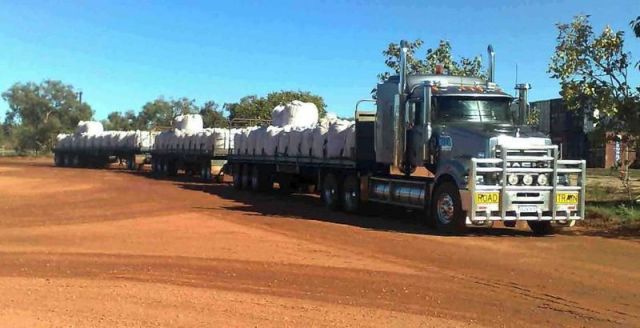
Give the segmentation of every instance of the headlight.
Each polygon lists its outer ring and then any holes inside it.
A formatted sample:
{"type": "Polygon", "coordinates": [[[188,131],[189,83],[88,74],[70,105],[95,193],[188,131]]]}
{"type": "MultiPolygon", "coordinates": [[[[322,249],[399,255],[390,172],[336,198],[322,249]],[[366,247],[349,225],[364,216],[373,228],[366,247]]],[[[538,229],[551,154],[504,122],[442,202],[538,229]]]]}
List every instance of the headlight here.
{"type": "Polygon", "coordinates": [[[557,178],[557,184],[559,185],[568,186],[570,183],[568,175],[558,175],[557,178]]]}
{"type": "Polygon", "coordinates": [[[515,174],[510,174],[508,177],[508,183],[511,185],[517,185],[519,180],[517,175],[515,174]]]}
{"type": "Polygon", "coordinates": [[[529,174],[525,174],[523,177],[523,183],[528,186],[532,184],[533,182],[533,176],[529,174]]]}
{"type": "Polygon", "coordinates": [[[548,182],[547,176],[544,174],[539,174],[537,178],[537,183],[542,186],[546,186],[548,182]]]}
{"type": "Polygon", "coordinates": [[[484,176],[480,175],[478,176],[476,176],[476,182],[475,180],[476,185],[484,185],[484,176]]]}

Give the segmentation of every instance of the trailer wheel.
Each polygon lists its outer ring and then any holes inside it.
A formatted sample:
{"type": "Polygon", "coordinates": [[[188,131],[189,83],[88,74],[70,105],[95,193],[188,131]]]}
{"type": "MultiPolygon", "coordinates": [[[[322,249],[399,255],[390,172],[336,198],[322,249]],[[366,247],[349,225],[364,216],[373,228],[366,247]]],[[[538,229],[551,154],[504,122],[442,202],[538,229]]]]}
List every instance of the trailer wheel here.
{"type": "Polygon", "coordinates": [[[286,195],[290,194],[294,192],[293,183],[293,179],[291,175],[289,174],[277,174],[279,175],[275,178],[279,186],[278,192],[281,194],[286,195]]]}
{"type": "Polygon", "coordinates": [[[73,161],[72,166],[75,167],[80,167],[80,156],[78,155],[74,155],[73,158],[72,163],[73,161]]]}
{"type": "Polygon", "coordinates": [[[209,164],[208,166],[206,162],[201,165],[201,170],[200,177],[205,180],[209,181],[211,178],[211,167],[209,164]]]}
{"type": "Polygon", "coordinates": [[[63,166],[63,162],[62,155],[55,153],[54,156],[54,165],[60,167],[58,166],[63,166]]]}
{"type": "Polygon", "coordinates": [[[358,177],[355,175],[349,175],[344,181],[343,191],[342,196],[343,194],[343,206],[345,211],[351,213],[358,213],[360,206],[360,186],[358,177]]]}
{"type": "Polygon", "coordinates": [[[327,173],[324,178],[322,193],[322,197],[325,203],[326,207],[332,210],[339,210],[341,207],[341,199],[342,201],[340,184],[335,174],[331,173],[327,173]]]}
{"type": "Polygon", "coordinates": [[[135,156],[136,155],[133,155],[127,158],[127,169],[132,171],[136,169],[135,156]]]}
{"type": "Polygon", "coordinates": [[[554,233],[554,228],[551,223],[550,221],[527,221],[527,223],[529,227],[532,231],[534,235],[540,236],[549,235],[554,233]]]}
{"type": "Polygon", "coordinates": [[[235,189],[240,190],[242,189],[242,176],[241,174],[242,170],[242,166],[239,164],[235,164],[233,167],[233,185],[235,189]]]}
{"type": "Polygon", "coordinates": [[[167,159],[163,159],[161,160],[162,174],[164,176],[168,176],[169,174],[169,164],[167,159]]]}
{"type": "Polygon", "coordinates": [[[462,210],[461,201],[457,186],[451,182],[445,182],[436,187],[433,199],[431,212],[436,224],[437,229],[443,233],[456,234],[464,233],[466,230],[465,216],[462,210]]]}
{"type": "Polygon", "coordinates": [[[250,171],[251,173],[250,167],[248,164],[244,164],[243,166],[242,164],[241,179],[241,188],[244,190],[249,190],[251,182],[250,171]]]}
{"type": "Polygon", "coordinates": [[[270,175],[266,167],[262,167],[259,165],[253,165],[251,171],[251,190],[258,192],[263,192],[268,191],[273,188],[273,183],[270,175]]]}

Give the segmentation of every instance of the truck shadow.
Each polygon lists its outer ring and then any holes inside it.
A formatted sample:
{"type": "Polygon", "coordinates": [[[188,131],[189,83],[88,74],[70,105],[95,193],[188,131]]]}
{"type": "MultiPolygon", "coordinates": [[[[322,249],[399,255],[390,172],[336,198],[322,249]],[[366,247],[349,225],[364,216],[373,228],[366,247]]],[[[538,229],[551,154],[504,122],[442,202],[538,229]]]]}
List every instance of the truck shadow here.
{"type": "MultiPolygon", "coordinates": [[[[427,227],[425,213],[421,211],[410,211],[402,208],[370,203],[361,213],[353,214],[332,211],[325,208],[319,196],[314,194],[281,194],[276,190],[270,193],[255,193],[237,190],[228,184],[210,184],[180,179],[180,181],[176,181],[177,186],[184,189],[208,193],[224,199],[233,201],[233,205],[221,206],[226,210],[243,212],[261,216],[276,217],[280,216],[297,219],[319,221],[337,224],[342,224],[380,231],[388,231],[414,234],[448,236],[440,233],[434,229],[427,227]]],[[[518,237],[527,237],[534,236],[528,231],[505,228],[471,228],[466,236],[486,236],[501,237],[505,236],[518,237]]],[[[209,208],[198,207],[202,209],[211,209],[209,208]]]]}

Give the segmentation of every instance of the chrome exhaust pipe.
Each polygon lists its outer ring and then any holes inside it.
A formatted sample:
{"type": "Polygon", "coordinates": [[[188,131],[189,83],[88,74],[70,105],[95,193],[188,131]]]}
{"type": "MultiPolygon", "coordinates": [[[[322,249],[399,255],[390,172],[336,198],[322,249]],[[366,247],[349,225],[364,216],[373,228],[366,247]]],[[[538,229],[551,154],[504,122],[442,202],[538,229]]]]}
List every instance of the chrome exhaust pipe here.
{"type": "Polygon", "coordinates": [[[489,45],[487,50],[488,52],[489,65],[488,70],[488,81],[491,82],[495,82],[495,53],[493,49],[492,45],[489,45]]]}
{"type": "Polygon", "coordinates": [[[407,41],[403,40],[400,43],[400,63],[399,72],[399,83],[398,87],[399,87],[398,93],[402,95],[406,93],[407,81],[406,83],[407,75],[407,54],[409,49],[407,41]]]}
{"type": "Polygon", "coordinates": [[[394,101],[395,137],[394,162],[393,164],[402,172],[406,173],[404,168],[406,159],[406,125],[405,121],[406,111],[407,85],[407,77],[408,73],[407,68],[407,56],[409,49],[408,41],[402,40],[400,43],[400,63],[399,72],[398,93],[394,101]]]}

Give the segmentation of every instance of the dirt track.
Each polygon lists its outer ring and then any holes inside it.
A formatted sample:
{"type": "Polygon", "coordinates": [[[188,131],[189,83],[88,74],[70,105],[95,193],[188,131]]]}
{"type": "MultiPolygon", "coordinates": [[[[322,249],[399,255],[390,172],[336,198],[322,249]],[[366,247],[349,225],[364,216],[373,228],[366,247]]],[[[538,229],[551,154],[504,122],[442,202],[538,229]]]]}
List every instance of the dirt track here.
{"type": "Polygon", "coordinates": [[[476,231],[471,237],[440,237],[403,213],[383,216],[354,216],[326,211],[315,196],[252,195],[221,185],[207,185],[186,181],[164,181],[122,171],[54,168],[46,161],[0,159],[0,325],[15,327],[52,326],[110,327],[119,326],[386,326],[406,327],[455,326],[640,326],[640,239],[622,239],[566,234],[535,239],[527,230],[476,231]]]}

